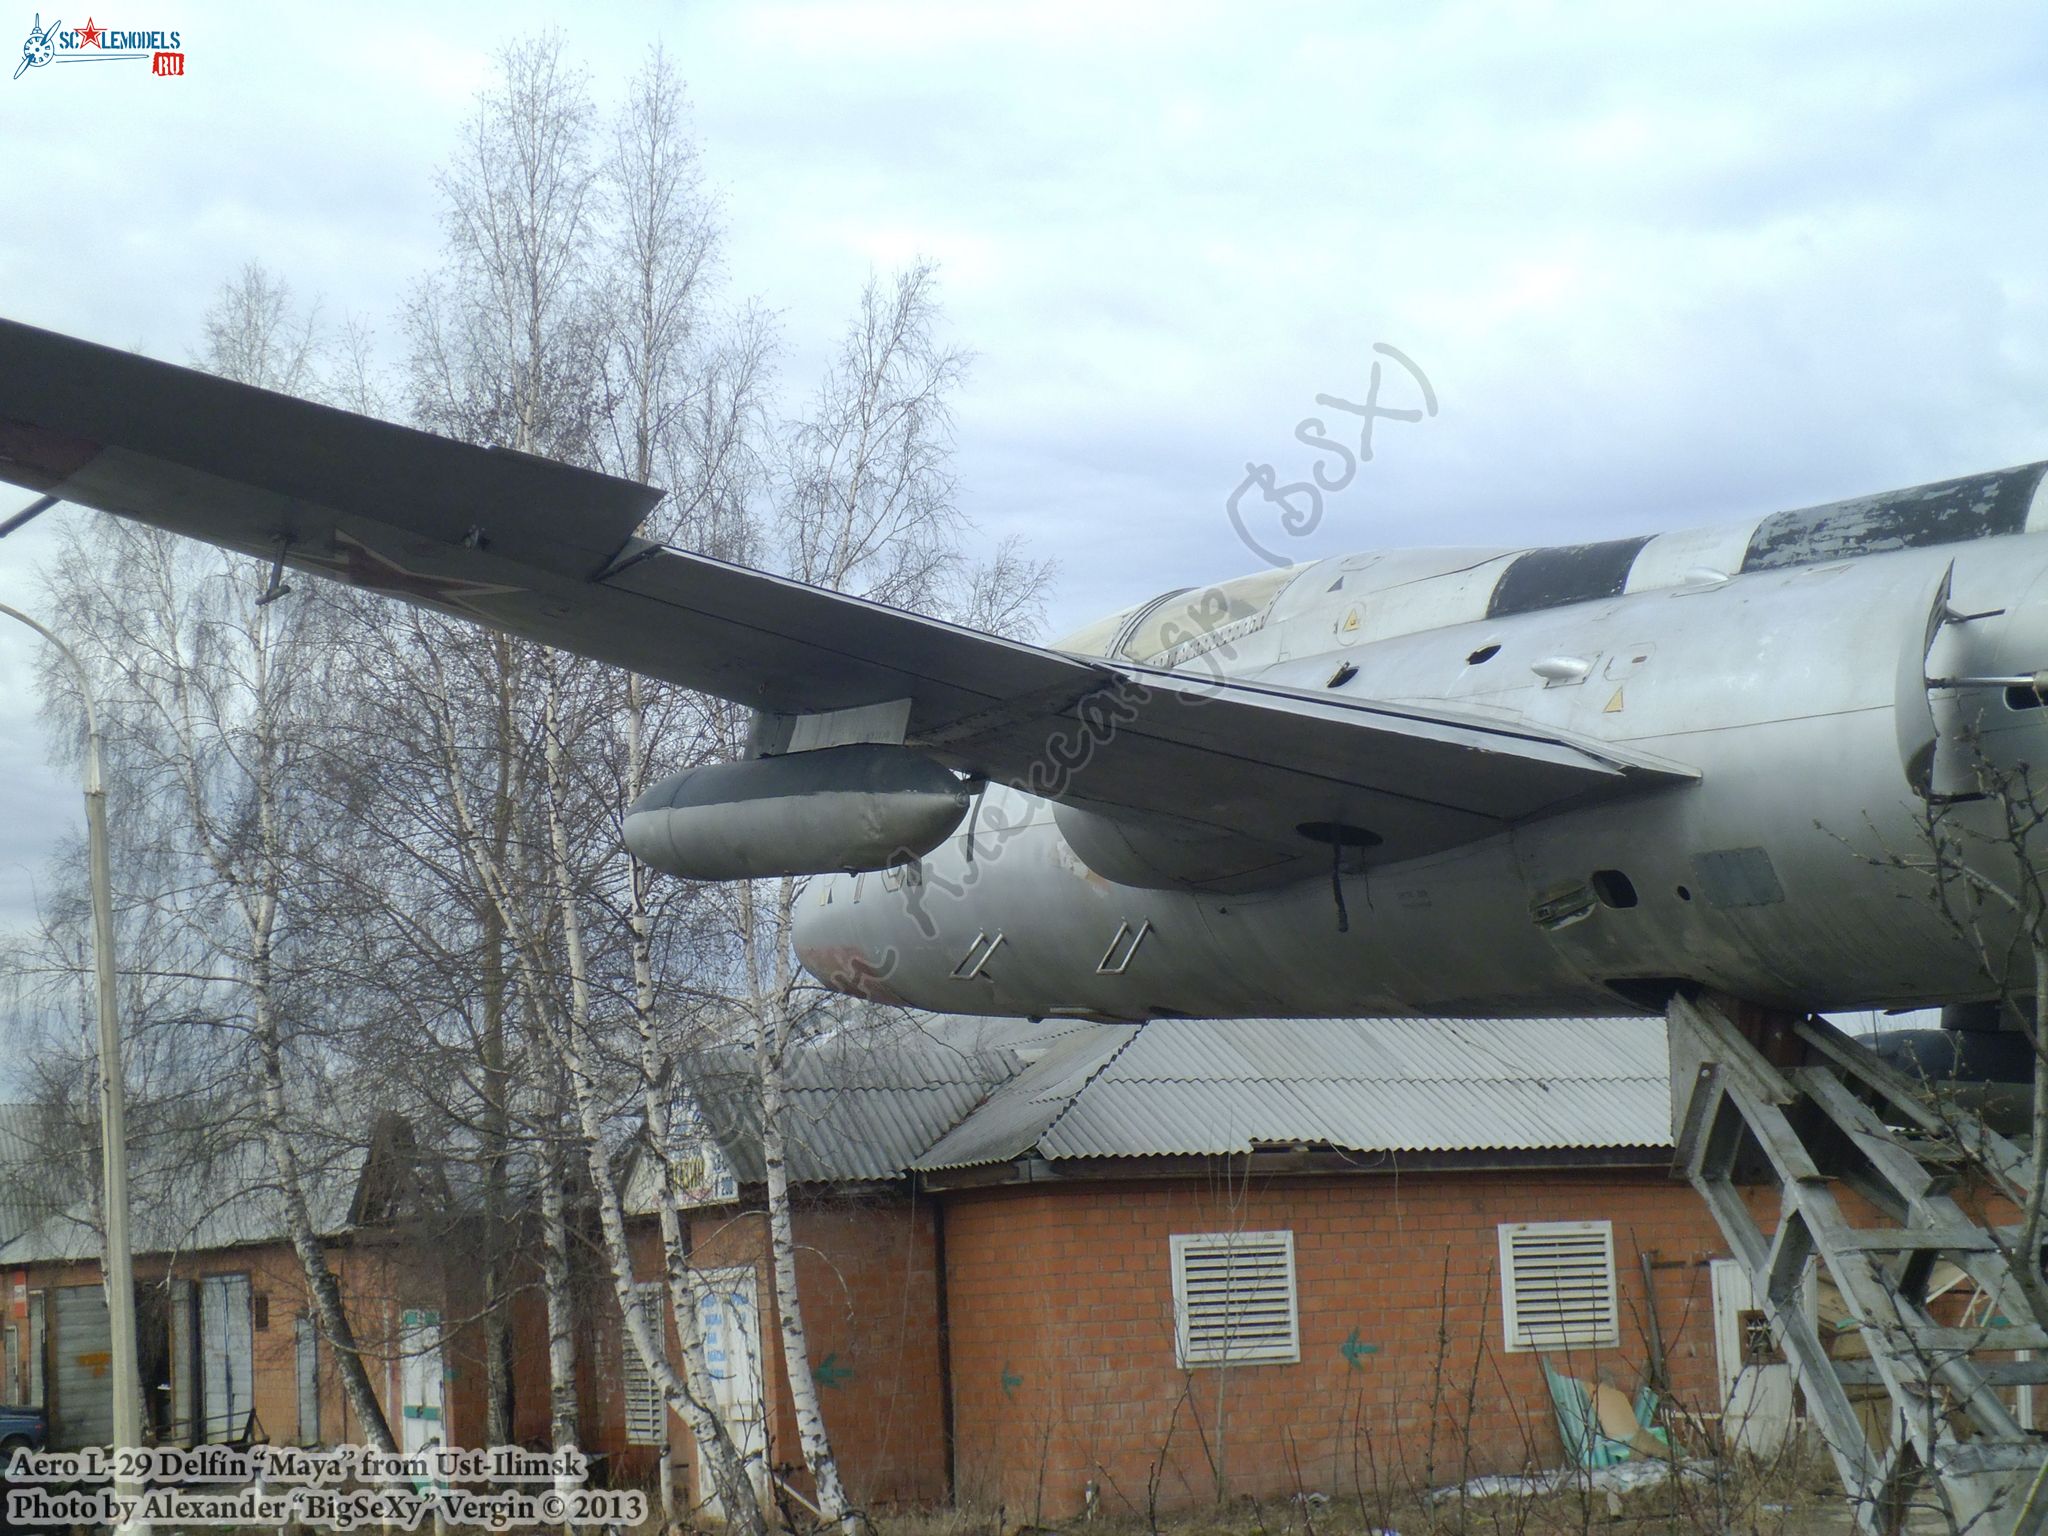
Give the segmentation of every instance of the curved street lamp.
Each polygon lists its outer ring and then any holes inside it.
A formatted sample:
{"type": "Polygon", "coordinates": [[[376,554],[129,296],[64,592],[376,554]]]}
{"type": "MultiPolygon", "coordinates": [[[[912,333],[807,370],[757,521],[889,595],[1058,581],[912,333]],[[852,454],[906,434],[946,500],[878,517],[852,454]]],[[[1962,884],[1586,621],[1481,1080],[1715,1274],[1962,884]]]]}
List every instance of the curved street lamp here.
{"type": "Polygon", "coordinates": [[[132,1257],[130,1246],[128,1172],[124,1122],[124,1096],[117,999],[111,887],[100,736],[89,676],[74,652],[43,624],[2,602],[0,613],[22,622],[49,643],[70,667],[79,689],[86,716],[87,740],[84,782],[98,1008],[98,1051],[106,1239],[106,1284],[111,1336],[112,1428],[114,1448],[138,1447],[142,1444],[132,1257]]]}

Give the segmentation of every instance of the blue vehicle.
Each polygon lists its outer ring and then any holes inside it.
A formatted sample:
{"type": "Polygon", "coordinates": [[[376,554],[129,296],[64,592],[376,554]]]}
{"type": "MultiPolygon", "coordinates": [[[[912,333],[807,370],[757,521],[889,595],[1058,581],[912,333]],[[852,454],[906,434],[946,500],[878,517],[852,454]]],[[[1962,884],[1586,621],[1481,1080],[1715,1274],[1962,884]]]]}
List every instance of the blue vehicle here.
{"type": "Polygon", "coordinates": [[[24,1447],[39,1450],[46,1448],[48,1433],[48,1417],[44,1409],[22,1405],[0,1405],[0,1473],[4,1471],[16,1451],[24,1447]]]}

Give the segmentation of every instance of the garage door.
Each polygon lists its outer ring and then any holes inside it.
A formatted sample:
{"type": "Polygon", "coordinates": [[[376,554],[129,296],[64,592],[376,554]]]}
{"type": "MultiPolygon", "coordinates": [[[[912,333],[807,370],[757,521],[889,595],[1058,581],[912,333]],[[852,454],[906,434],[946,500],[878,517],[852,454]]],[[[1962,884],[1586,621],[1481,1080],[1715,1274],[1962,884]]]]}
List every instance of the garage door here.
{"type": "Polygon", "coordinates": [[[47,1293],[53,1299],[55,1332],[51,1442],[54,1448],[71,1449],[112,1443],[111,1345],[108,1311],[100,1285],[58,1288],[47,1293]]]}
{"type": "Polygon", "coordinates": [[[200,1335],[203,1441],[214,1443],[239,1439],[248,1424],[253,1405],[252,1356],[253,1335],[249,1276],[241,1274],[206,1276],[200,1279],[200,1335]]]}

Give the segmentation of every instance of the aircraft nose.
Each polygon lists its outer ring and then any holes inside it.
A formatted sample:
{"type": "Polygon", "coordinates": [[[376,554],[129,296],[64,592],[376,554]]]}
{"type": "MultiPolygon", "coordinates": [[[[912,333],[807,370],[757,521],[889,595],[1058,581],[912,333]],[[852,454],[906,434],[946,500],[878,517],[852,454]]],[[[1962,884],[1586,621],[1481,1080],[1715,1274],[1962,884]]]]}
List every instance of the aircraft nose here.
{"type": "Polygon", "coordinates": [[[847,900],[850,881],[843,875],[831,874],[813,878],[797,906],[792,926],[793,944],[799,959],[809,966],[808,953],[830,941],[830,932],[841,925],[836,921],[838,905],[847,900]]]}
{"type": "Polygon", "coordinates": [[[872,953],[862,936],[852,900],[855,877],[841,874],[814,878],[799,904],[792,927],[793,945],[799,962],[813,978],[832,990],[885,1003],[900,1004],[904,1001],[889,984],[899,956],[887,947],[879,954],[872,953]]]}

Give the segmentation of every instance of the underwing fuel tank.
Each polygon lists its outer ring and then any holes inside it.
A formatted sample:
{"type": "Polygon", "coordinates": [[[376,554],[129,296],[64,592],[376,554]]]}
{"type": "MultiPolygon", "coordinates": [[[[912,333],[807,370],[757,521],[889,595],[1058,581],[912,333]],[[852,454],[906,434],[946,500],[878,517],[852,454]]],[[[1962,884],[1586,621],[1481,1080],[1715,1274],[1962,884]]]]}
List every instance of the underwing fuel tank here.
{"type": "Polygon", "coordinates": [[[698,767],[659,781],[627,809],[623,839],[634,856],[665,873],[696,880],[727,880],[872,870],[902,863],[931,851],[958,826],[971,799],[962,781],[939,764],[899,745],[859,744],[698,767]]]}

